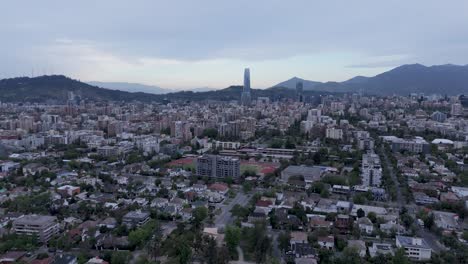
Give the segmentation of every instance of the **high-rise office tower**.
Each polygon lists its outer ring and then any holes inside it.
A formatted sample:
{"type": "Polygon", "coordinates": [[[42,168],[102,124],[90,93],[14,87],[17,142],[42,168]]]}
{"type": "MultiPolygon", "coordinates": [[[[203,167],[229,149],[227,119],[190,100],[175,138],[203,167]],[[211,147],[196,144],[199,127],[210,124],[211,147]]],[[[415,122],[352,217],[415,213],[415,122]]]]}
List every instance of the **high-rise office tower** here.
{"type": "Polygon", "coordinates": [[[296,93],[297,101],[300,102],[304,102],[303,89],[303,83],[301,82],[297,82],[296,85],[296,93]]]}
{"type": "Polygon", "coordinates": [[[245,106],[251,105],[250,83],[250,72],[249,68],[246,68],[244,72],[244,83],[243,90],[241,96],[241,104],[245,106]]]}

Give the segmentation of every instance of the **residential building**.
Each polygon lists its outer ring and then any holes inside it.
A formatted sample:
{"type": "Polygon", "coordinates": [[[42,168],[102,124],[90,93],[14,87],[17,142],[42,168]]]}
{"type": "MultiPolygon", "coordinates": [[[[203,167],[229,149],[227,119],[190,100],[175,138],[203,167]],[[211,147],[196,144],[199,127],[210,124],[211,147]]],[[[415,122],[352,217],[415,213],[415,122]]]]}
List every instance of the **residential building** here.
{"type": "Polygon", "coordinates": [[[122,219],[122,224],[126,225],[128,227],[138,227],[143,225],[147,223],[150,219],[150,215],[148,212],[136,211],[131,211],[124,215],[122,219]]]}
{"type": "Polygon", "coordinates": [[[396,239],[396,246],[399,248],[404,248],[405,250],[406,256],[413,260],[424,261],[422,260],[427,260],[431,259],[431,256],[432,250],[424,239],[415,237],[399,236],[397,234],[396,239]]]}
{"type": "Polygon", "coordinates": [[[377,154],[373,153],[368,153],[363,155],[362,165],[361,168],[361,172],[362,184],[369,187],[371,186],[375,187],[379,187],[381,184],[382,173],[382,169],[379,156],[377,154]]]}
{"type": "Polygon", "coordinates": [[[332,127],[333,128],[327,128],[326,131],[326,138],[328,138],[337,140],[341,140],[343,137],[343,130],[341,129],[336,128],[332,127]]]}
{"type": "Polygon", "coordinates": [[[31,235],[36,236],[38,240],[44,243],[48,241],[54,236],[58,234],[59,230],[59,225],[55,216],[37,215],[26,215],[15,220],[13,222],[12,230],[19,235],[31,235]]]}
{"type": "Polygon", "coordinates": [[[234,157],[213,155],[204,155],[197,158],[196,163],[196,173],[198,176],[216,178],[224,179],[229,177],[235,180],[239,179],[240,175],[240,160],[234,157]]]}

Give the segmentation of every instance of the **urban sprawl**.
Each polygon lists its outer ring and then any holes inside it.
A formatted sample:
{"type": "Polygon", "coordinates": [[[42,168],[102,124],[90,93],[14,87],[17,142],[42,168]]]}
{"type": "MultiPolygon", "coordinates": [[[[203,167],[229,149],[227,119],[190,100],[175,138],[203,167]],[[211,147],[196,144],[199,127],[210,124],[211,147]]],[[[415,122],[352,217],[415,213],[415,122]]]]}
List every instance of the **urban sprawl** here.
{"type": "Polygon", "coordinates": [[[77,263],[297,263],[301,264],[324,263],[466,263],[468,258],[468,100],[463,96],[413,94],[382,97],[359,93],[316,96],[305,96],[302,83],[298,82],[294,98],[275,100],[265,97],[253,98],[250,88],[250,73],[247,68],[244,74],[244,87],[239,101],[168,102],[164,103],[118,102],[96,102],[70,92],[67,101],[60,104],[22,103],[0,103],[0,263],[72,264],[77,263]]]}

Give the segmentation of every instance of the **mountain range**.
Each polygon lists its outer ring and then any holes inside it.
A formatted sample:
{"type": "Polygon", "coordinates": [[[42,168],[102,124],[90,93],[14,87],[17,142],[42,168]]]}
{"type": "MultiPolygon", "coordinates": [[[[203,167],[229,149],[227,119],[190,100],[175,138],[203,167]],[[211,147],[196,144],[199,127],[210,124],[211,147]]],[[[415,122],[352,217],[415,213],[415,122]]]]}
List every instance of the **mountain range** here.
{"type": "Polygon", "coordinates": [[[97,100],[130,101],[134,100],[141,101],[149,101],[159,99],[157,95],[138,92],[128,92],[124,91],[107,89],[94,86],[72,79],[62,75],[53,75],[49,76],[42,76],[30,78],[28,77],[23,77],[4,79],[0,80],[0,101],[7,102],[62,102],[68,99],[68,92],[73,92],[84,99],[97,100]]]}
{"type": "MultiPolygon", "coordinates": [[[[303,82],[304,94],[311,96],[327,93],[360,92],[377,95],[390,95],[394,94],[405,95],[410,93],[441,94],[454,95],[468,93],[468,65],[460,66],[448,64],[428,67],[420,64],[410,64],[401,66],[391,70],[372,77],[358,76],[343,82],[316,82],[302,79],[295,77],[267,89],[252,89],[252,97],[266,96],[272,99],[291,98],[295,96],[290,90],[295,88],[297,82],[303,82]]],[[[128,83],[98,83],[94,82],[86,83],[60,75],[42,76],[32,78],[26,77],[13,78],[0,80],[0,101],[7,102],[55,102],[67,100],[67,94],[71,91],[85,99],[99,101],[109,100],[116,101],[138,101],[147,102],[152,101],[183,100],[187,101],[194,100],[239,100],[242,86],[232,86],[221,90],[203,91],[173,91],[152,86],[128,83]]]]}
{"type": "Polygon", "coordinates": [[[406,95],[410,93],[441,94],[455,95],[459,94],[468,93],[468,65],[463,66],[448,64],[444,65],[426,66],[419,64],[409,64],[398,67],[386,72],[370,77],[358,76],[343,82],[317,82],[305,80],[295,77],[287,81],[278,84],[273,87],[286,87],[294,90],[297,81],[303,81],[304,90],[336,92],[357,92],[361,91],[365,93],[379,95],[391,95],[393,94],[406,95]]]}
{"type": "Polygon", "coordinates": [[[148,85],[136,83],[118,82],[105,82],[92,81],[86,83],[93,86],[95,86],[110,89],[131,92],[140,92],[154,94],[163,94],[173,92],[173,90],[167,89],[162,88],[157,86],[148,85]]]}
{"type": "Polygon", "coordinates": [[[91,81],[86,83],[90,85],[108,89],[124,91],[131,92],[140,92],[152,94],[162,94],[173,93],[183,91],[203,92],[212,91],[216,89],[206,87],[194,88],[187,90],[179,90],[162,88],[157,86],[137,83],[119,82],[107,82],[91,81]]]}

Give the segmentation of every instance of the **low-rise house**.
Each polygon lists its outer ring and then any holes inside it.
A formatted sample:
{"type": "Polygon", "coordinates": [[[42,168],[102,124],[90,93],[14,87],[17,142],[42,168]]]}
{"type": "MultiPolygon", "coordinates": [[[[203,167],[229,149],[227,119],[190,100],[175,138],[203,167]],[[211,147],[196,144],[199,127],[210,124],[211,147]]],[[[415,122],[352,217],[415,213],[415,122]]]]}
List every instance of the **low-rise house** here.
{"type": "Polygon", "coordinates": [[[145,198],[138,197],[134,199],[133,198],[133,203],[136,203],[138,206],[145,207],[149,204],[148,200],[145,198]]]}
{"type": "Polygon", "coordinates": [[[78,260],[76,256],[69,254],[57,254],[52,262],[52,264],[77,264],[78,262],[78,260]]]}
{"type": "Polygon", "coordinates": [[[337,213],[337,208],[336,203],[334,200],[328,199],[320,199],[317,203],[313,210],[315,212],[328,214],[326,213],[337,213]]]}
{"type": "Polygon", "coordinates": [[[49,171],[49,169],[41,164],[37,163],[32,163],[25,165],[22,170],[23,171],[23,175],[28,176],[34,175],[37,173],[41,173],[47,171],[49,171]]]}
{"type": "Polygon", "coordinates": [[[341,214],[349,214],[351,210],[353,204],[347,201],[338,201],[336,204],[337,212],[341,214]]]}
{"type": "Polygon", "coordinates": [[[270,213],[274,206],[272,202],[269,200],[258,200],[255,205],[255,210],[260,211],[262,211],[266,213],[266,214],[270,213]]]}
{"type": "Polygon", "coordinates": [[[440,194],[440,201],[443,202],[449,203],[453,204],[459,202],[460,200],[460,199],[455,193],[451,192],[445,192],[440,194]]]}
{"type": "Polygon", "coordinates": [[[113,229],[117,227],[117,223],[118,224],[116,219],[112,217],[109,217],[104,219],[99,223],[98,227],[99,226],[103,226],[107,228],[108,229],[113,229]]]}
{"type": "Polygon", "coordinates": [[[297,244],[308,243],[308,237],[306,232],[301,232],[297,231],[295,232],[291,232],[290,237],[290,243],[291,249],[294,249],[294,246],[297,244]]]}
{"type": "Polygon", "coordinates": [[[414,199],[416,204],[421,205],[427,205],[439,203],[439,201],[437,198],[428,196],[428,195],[422,192],[414,192],[413,195],[414,199]]]}
{"type": "Polygon", "coordinates": [[[70,197],[76,195],[80,193],[80,187],[76,186],[69,185],[65,185],[57,188],[57,192],[63,197],[70,197]]]}
{"type": "Polygon", "coordinates": [[[369,218],[365,217],[362,217],[358,219],[357,222],[359,229],[361,232],[369,235],[370,233],[371,235],[374,230],[374,228],[373,224],[369,218]]]}
{"type": "Polygon", "coordinates": [[[433,211],[432,213],[434,216],[434,223],[437,227],[442,229],[446,231],[452,231],[460,229],[459,218],[457,214],[449,212],[437,211],[433,211]]]}
{"type": "Polygon", "coordinates": [[[334,249],[335,243],[334,236],[333,236],[329,235],[331,236],[319,237],[317,241],[320,247],[325,249],[332,250],[334,249]]]}
{"type": "Polygon", "coordinates": [[[358,251],[359,256],[363,258],[364,257],[366,256],[366,252],[367,250],[365,242],[361,240],[348,240],[348,244],[347,247],[349,248],[353,248],[358,251]]]}
{"type": "Polygon", "coordinates": [[[383,232],[390,235],[391,234],[402,234],[406,233],[406,231],[405,227],[399,224],[391,222],[387,222],[379,225],[379,229],[383,232]]]}
{"type": "Polygon", "coordinates": [[[97,257],[94,257],[90,259],[85,263],[87,264],[109,264],[109,262],[105,261],[102,259],[96,256],[97,257]]]}
{"type": "Polygon", "coordinates": [[[209,191],[205,193],[204,197],[211,203],[219,203],[224,201],[225,197],[226,196],[217,192],[216,192],[209,191]]]}
{"type": "Polygon", "coordinates": [[[326,221],[324,216],[312,216],[310,219],[309,225],[312,230],[317,229],[323,228],[324,229],[328,229],[332,227],[333,225],[333,223],[329,221],[326,221]]]}
{"type": "Polygon", "coordinates": [[[262,222],[267,220],[268,219],[268,215],[262,210],[257,211],[257,210],[253,212],[248,216],[248,221],[249,223],[262,222]]]}
{"type": "Polygon", "coordinates": [[[182,209],[187,202],[184,200],[180,198],[176,197],[174,197],[174,198],[170,200],[168,205],[170,206],[174,206],[178,211],[182,210],[182,209]]]}
{"type": "Polygon", "coordinates": [[[394,255],[394,253],[392,245],[387,243],[373,243],[373,245],[369,247],[368,246],[369,255],[373,258],[377,256],[378,255],[394,255]]]}
{"type": "Polygon", "coordinates": [[[169,205],[161,209],[162,212],[171,216],[175,216],[178,215],[180,210],[174,206],[173,205],[169,205]]]}
{"type": "Polygon", "coordinates": [[[16,263],[20,262],[22,258],[26,255],[27,252],[23,251],[10,251],[0,256],[0,263],[4,263],[7,264],[12,263],[16,263]]]}
{"type": "Polygon", "coordinates": [[[220,193],[218,194],[226,195],[229,189],[228,185],[224,183],[212,183],[208,188],[210,191],[220,193]]]}
{"type": "Polygon", "coordinates": [[[351,217],[348,215],[346,215],[340,214],[336,216],[334,226],[339,229],[346,230],[350,228],[352,224],[353,221],[351,217]]]}
{"type": "Polygon", "coordinates": [[[339,185],[333,185],[332,188],[332,192],[337,194],[344,195],[348,195],[350,193],[351,189],[349,186],[339,185]]]}
{"type": "Polygon", "coordinates": [[[468,197],[468,187],[462,187],[456,186],[452,186],[451,189],[452,192],[454,193],[461,199],[468,197]]]}
{"type": "Polygon", "coordinates": [[[313,258],[315,255],[315,250],[314,250],[312,245],[308,242],[308,237],[306,232],[291,232],[290,243],[290,245],[291,251],[295,258],[313,258]]]}
{"type": "Polygon", "coordinates": [[[299,264],[316,264],[318,263],[316,258],[310,257],[299,257],[301,258],[296,258],[294,259],[294,263],[299,264]]]}
{"type": "Polygon", "coordinates": [[[107,202],[105,203],[104,204],[104,208],[106,208],[112,210],[117,210],[119,208],[119,204],[117,203],[107,202]]]}
{"type": "Polygon", "coordinates": [[[201,193],[207,190],[207,186],[204,184],[194,184],[191,189],[196,192],[199,193],[201,193]]]}
{"type": "Polygon", "coordinates": [[[150,207],[155,208],[162,208],[166,207],[169,203],[168,199],[164,198],[156,198],[152,200],[150,207]]]}
{"type": "Polygon", "coordinates": [[[179,213],[182,218],[183,221],[187,221],[191,219],[192,217],[192,215],[193,209],[189,207],[190,208],[183,208],[179,213]]]}

